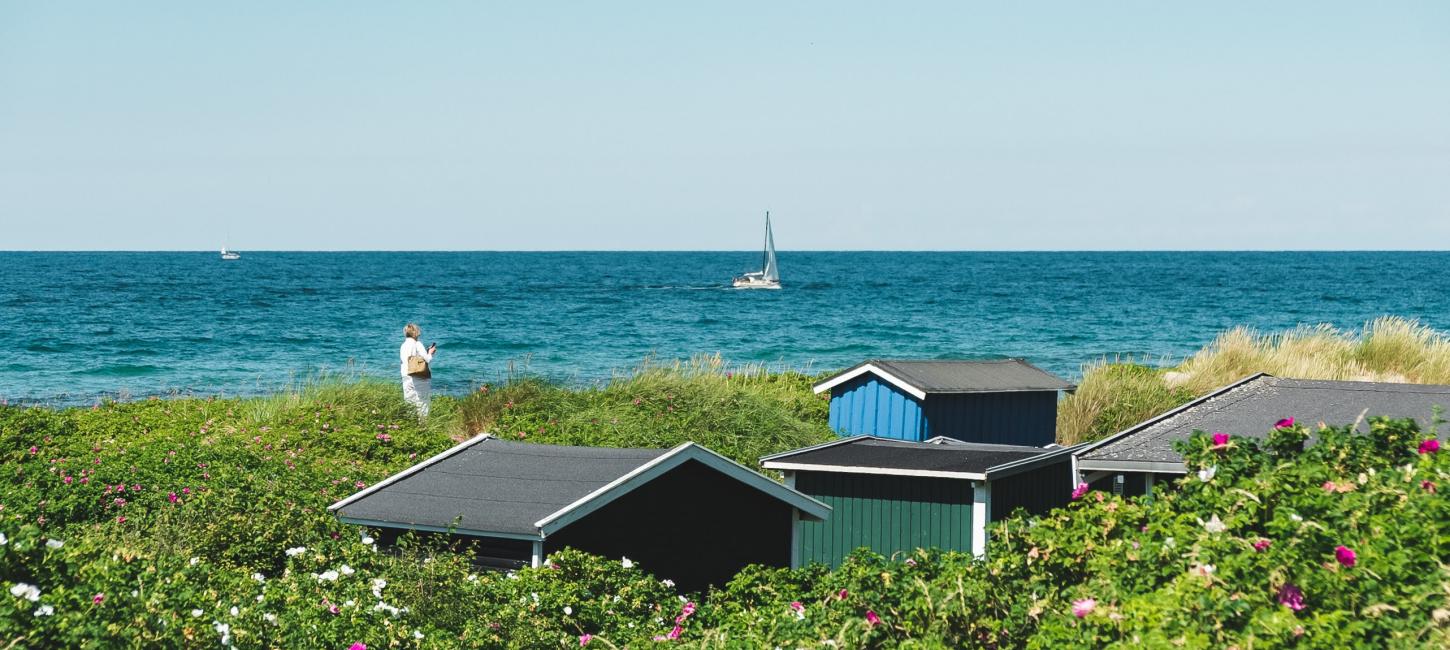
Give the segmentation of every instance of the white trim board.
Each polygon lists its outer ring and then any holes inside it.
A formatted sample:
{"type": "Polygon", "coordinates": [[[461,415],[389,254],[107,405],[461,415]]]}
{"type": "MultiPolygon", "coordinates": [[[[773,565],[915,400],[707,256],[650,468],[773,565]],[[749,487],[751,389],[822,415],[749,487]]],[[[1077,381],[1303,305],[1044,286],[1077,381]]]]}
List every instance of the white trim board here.
{"type": "Polygon", "coordinates": [[[943,478],[971,480],[986,480],[986,475],[981,473],[929,470],[923,470],[854,466],[823,465],[767,461],[762,466],[768,469],[799,471],[830,472],[840,473],[943,478]]]}
{"type": "Polygon", "coordinates": [[[834,377],[823,381],[813,386],[813,393],[820,394],[864,374],[870,373],[897,387],[918,399],[923,400],[927,399],[927,393],[902,379],[885,371],[877,366],[869,362],[843,372],[834,377]]]}
{"type": "Polygon", "coordinates": [[[811,497],[778,483],[715,452],[691,442],[687,442],[627,473],[535,523],[541,535],[548,536],[688,461],[694,460],[788,504],[807,516],[816,519],[825,519],[831,511],[831,507],[811,497]]]}

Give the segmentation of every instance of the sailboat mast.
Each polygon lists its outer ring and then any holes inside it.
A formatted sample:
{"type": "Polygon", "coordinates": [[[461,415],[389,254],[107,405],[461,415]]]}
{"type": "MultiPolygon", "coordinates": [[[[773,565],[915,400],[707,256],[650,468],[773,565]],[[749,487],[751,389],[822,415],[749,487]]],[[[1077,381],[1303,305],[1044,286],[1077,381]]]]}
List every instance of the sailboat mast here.
{"type": "Polygon", "coordinates": [[[769,270],[770,226],[770,220],[769,213],[767,210],[766,216],[765,240],[763,244],[762,261],[761,267],[763,273],[769,270]]]}

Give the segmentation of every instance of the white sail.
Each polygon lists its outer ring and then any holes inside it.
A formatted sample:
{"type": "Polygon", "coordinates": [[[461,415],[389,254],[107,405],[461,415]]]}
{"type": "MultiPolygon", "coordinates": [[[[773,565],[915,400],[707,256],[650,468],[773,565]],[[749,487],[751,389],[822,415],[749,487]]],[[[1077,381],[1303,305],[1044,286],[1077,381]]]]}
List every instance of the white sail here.
{"type": "Polygon", "coordinates": [[[763,279],[770,282],[779,282],[779,277],[773,235],[770,223],[769,214],[767,211],[766,220],[766,229],[763,268],[762,273],[763,279]]]}

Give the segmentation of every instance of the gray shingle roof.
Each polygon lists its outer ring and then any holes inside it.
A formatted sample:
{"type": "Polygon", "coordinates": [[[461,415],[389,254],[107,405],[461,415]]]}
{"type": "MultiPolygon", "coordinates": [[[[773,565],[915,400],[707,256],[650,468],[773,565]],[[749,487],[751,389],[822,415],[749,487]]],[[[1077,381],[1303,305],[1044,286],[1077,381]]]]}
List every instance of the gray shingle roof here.
{"type": "Polygon", "coordinates": [[[836,383],[839,378],[849,378],[861,374],[868,366],[872,366],[925,393],[956,393],[1067,390],[1074,388],[1072,384],[1021,359],[1003,359],[999,360],[869,360],[815,384],[818,393],[836,383]]]}
{"type": "Polygon", "coordinates": [[[336,509],[336,513],[343,518],[447,529],[455,526],[459,530],[538,536],[539,530],[534,523],[672,450],[554,446],[513,442],[487,438],[336,509]]]}
{"type": "Polygon", "coordinates": [[[784,464],[960,473],[985,475],[992,467],[1041,455],[1051,450],[1028,446],[959,442],[944,444],[912,442],[878,438],[870,436],[856,436],[836,442],[769,456],[762,459],[766,467],[784,464]]]}
{"type": "MultiPolygon", "coordinates": [[[[1373,416],[1416,419],[1424,429],[1431,425],[1435,406],[1450,408],[1450,386],[1371,382],[1295,380],[1260,375],[1214,393],[1179,410],[1147,421],[1094,445],[1079,455],[1081,462],[1182,463],[1181,456],[1171,448],[1174,441],[1187,439],[1194,430],[1220,431],[1234,435],[1264,438],[1278,420],[1290,416],[1314,429],[1320,422],[1338,426],[1352,424],[1363,412],[1366,419],[1373,416]]],[[[1368,424],[1361,424],[1360,429],[1366,432],[1368,424]]]]}

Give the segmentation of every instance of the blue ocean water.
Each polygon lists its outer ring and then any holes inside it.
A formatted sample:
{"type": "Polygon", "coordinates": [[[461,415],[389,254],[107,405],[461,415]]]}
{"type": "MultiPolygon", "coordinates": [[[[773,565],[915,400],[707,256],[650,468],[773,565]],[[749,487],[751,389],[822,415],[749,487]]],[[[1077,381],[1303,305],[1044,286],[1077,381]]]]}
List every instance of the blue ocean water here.
{"type": "Polygon", "coordinates": [[[505,376],[510,361],[539,374],[578,383],[602,380],[647,358],[670,359],[717,352],[730,361],[821,371],[873,357],[927,358],[1020,356],[1064,376],[1077,377],[1084,362],[1121,355],[1157,360],[1179,360],[1235,324],[1270,330],[1323,322],[1355,330],[1376,316],[1394,313],[1450,330],[1450,253],[1380,252],[1043,252],[1037,253],[783,252],[778,256],[785,290],[745,291],[728,288],[730,276],[759,264],[758,252],[310,253],[248,252],[239,261],[222,262],[215,253],[0,253],[0,321],[15,341],[0,351],[0,397],[11,402],[86,403],[102,396],[136,397],[177,393],[244,395],[274,390],[322,369],[396,378],[402,324],[420,322],[425,342],[439,342],[434,390],[457,393],[505,376]]]}

